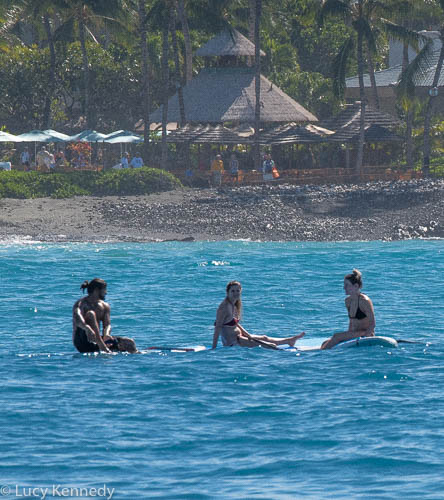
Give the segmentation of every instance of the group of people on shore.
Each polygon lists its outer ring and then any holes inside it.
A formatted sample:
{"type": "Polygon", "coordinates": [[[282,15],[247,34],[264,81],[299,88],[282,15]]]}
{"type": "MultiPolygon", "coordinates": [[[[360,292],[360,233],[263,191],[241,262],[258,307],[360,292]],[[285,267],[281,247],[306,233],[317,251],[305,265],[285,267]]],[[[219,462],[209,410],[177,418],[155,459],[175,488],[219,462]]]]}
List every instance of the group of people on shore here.
{"type": "MultiPolygon", "coordinates": [[[[117,352],[138,353],[134,340],[130,338],[111,335],[110,306],[105,300],[107,292],[107,285],[105,281],[95,277],[91,282],[85,281],[81,286],[82,291],[87,290],[88,294],[75,302],[72,313],[73,323],[73,344],[80,353],[102,352],[106,353],[117,352]]],[[[217,310],[213,336],[212,349],[216,348],[220,337],[223,346],[255,347],[260,346],[270,349],[278,349],[278,345],[285,345],[294,346],[298,339],[302,338],[305,333],[283,338],[264,335],[251,335],[240,323],[242,316],[242,284],[237,281],[230,281],[226,287],[226,296],[219,306],[217,310]]],[[[336,333],[322,344],[321,349],[329,349],[341,342],[358,337],[369,337],[374,336],[375,322],[374,309],[371,299],[360,291],[363,285],[361,272],[353,268],[353,272],[344,276],[345,305],[348,313],[349,325],[346,331],[336,333]]]]}
{"type": "Polygon", "coordinates": [[[144,164],[144,162],[139,152],[135,152],[134,156],[131,159],[128,152],[124,152],[119,164],[114,165],[112,169],[119,169],[138,168],[142,168],[144,164]]]}
{"type": "MultiPolygon", "coordinates": [[[[225,173],[228,172],[229,178],[232,184],[236,184],[241,181],[240,174],[239,162],[234,151],[230,156],[227,167],[227,170],[225,169],[224,162],[221,155],[217,154],[211,164],[210,170],[212,175],[212,182],[213,186],[217,187],[221,185],[225,173]]],[[[266,153],[263,158],[262,165],[262,175],[264,181],[271,181],[279,178],[279,172],[278,172],[274,161],[269,153],[266,153]]]]}

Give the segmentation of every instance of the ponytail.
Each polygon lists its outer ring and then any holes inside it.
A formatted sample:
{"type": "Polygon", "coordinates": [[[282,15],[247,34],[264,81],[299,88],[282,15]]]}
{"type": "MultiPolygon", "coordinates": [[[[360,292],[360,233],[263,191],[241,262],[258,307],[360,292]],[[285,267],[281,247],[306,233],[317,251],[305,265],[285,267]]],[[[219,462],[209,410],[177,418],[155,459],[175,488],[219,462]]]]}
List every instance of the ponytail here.
{"type": "Polygon", "coordinates": [[[358,284],[359,288],[362,288],[363,284],[362,279],[362,275],[360,271],[356,269],[353,269],[352,273],[346,275],[345,278],[346,279],[352,284],[358,284]]]}
{"type": "Polygon", "coordinates": [[[107,285],[106,281],[103,280],[99,278],[95,278],[89,282],[86,280],[81,284],[80,289],[84,292],[86,288],[89,295],[91,295],[94,291],[97,288],[102,289],[100,288],[105,288],[107,285]]]}

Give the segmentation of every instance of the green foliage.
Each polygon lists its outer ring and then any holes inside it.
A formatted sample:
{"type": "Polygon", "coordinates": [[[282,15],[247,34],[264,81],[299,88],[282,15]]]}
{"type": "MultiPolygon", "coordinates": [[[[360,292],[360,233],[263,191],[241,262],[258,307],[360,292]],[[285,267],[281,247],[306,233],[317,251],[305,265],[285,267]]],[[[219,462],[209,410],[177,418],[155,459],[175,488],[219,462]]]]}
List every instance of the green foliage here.
{"type": "Polygon", "coordinates": [[[113,195],[133,195],[148,194],[171,190],[181,186],[180,181],[170,173],[157,169],[145,167],[141,169],[100,172],[87,171],[83,172],[53,173],[8,171],[0,172],[0,198],[38,198],[42,197],[65,198],[84,195],[102,196],[113,195]]]}

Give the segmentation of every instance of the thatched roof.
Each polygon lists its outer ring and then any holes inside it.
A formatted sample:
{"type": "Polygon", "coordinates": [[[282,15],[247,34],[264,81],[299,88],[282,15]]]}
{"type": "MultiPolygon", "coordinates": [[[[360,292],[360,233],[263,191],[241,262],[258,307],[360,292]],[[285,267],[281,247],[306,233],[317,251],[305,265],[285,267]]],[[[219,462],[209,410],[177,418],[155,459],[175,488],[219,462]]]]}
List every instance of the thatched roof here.
{"type": "Polygon", "coordinates": [[[176,143],[184,142],[199,143],[224,144],[245,144],[251,142],[251,139],[247,139],[238,135],[236,132],[227,128],[222,125],[198,125],[196,126],[187,124],[183,127],[171,133],[167,136],[167,142],[176,143]]]}
{"type": "MultiPolygon", "coordinates": [[[[247,38],[234,28],[227,28],[206,43],[206,44],[198,49],[195,54],[198,56],[208,57],[219,56],[255,56],[255,45],[247,38]]],[[[267,55],[261,50],[260,52],[261,56],[267,55]]]]}
{"type": "MultiPolygon", "coordinates": [[[[400,142],[404,141],[404,138],[394,133],[387,128],[377,124],[367,124],[365,127],[365,133],[364,140],[366,143],[387,142],[400,142]]],[[[329,141],[342,143],[351,142],[355,143],[359,141],[359,128],[351,127],[344,127],[338,131],[333,135],[329,137],[329,141]]]]}
{"type": "Polygon", "coordinates": [[[334,132],[323,128],[311,125],[301,126],[293,123],[277,127],[261,134],[261,143],[266,144],[271,144],[276,145],[281,144],[304,143],[316,143],[325,142],[329,136],[334,134],[334,132]]]}
{"type": "MultiPolygon", "coordinates": [[[[345,106],[347,107],[337,115],[330,118],[322,122],[322,126],[328,129],[336,131],[344,127],[355,128],[359,130],[361,111],[359,102],[355,102],[354,104],[345,106]]],[[[387,127],[395,127],[399,126],[399,121],[391,115],[380,111],[370,106],[366,106],[365,111],[365,124],[375,124],[387,127]]]]}
{"type": "MultiPolygon", "coordinates": [[[[255,72],[253,68],[243,67],[205,68],[183,88],[186,122],[203,123],[216,123],[233,122],[254,123],[255,113],[255,72]]],[[[261,75],[261,122],[273,122],[277,123],[317,121],[317,118],[266,78],[261,75]]],[[[168,101],[168,122],[180,122],[180,115],[178,97],[177,93],[168,101]]],[[[150,117],[152,121],[157,122],[161,121],[163,107],[159,107],[150,117]]]]}

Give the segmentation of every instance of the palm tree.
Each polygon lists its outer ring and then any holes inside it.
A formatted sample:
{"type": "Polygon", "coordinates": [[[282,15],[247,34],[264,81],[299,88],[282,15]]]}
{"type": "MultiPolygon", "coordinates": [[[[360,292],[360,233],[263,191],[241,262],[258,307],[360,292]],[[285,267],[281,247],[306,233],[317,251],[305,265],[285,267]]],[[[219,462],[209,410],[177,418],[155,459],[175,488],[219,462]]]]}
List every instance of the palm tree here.
{"type": "Polygon", "coordinates": [[[87,48],[87,39],[91,40],[95,43],[99,43],[93,32],[95,27],[102,26],[107,21],[117,24],[118,18],[122,15],[121,4],[121,0],[52,0],[55,6],[61,11],[64,18],[64,22],[58,29],[56,33],[56,37],[67,37],[69,34],[76,33],[80,42],[82,56],[83,86],[82,90],[83,96],[82,110],[85,118],[87,128],[91,128],[94,124],[90,104],[90,72],[87,48]]]}
{"type": "Polygon", "coordinates": [[[433,39],[429,39],[423,48],[402,73],[398,87],[398,94],[402,97],[410,101],[415,98],[415,80],[422,74],[434,66],[435,68],[434,75],[427,99],[424,120],[423,160],[422,171],[425,176],[429,175],[430,171],[431,137],[430,137],[431,123],[435,105],[436,98],[438,94],[438,87],[444,60],[444,21],[442,21],[444,13],[444,0],[434,0],[432,6],[438,8],[439,15],[437,19],[441,18],[441,26],[439,30],[439,39],[442,45],[436,60],[437,51],[434,51],[433,39]]]}
{"type": "Polygon", "coordinates": [[[357,60],[360,98],[360,127],[357,158],[356,163],[356,172],[362,174],[363,153],[365,137],[365,114],[366,100],[364,82],[364,67],[365,63],[364,52],[364,45],[367,50],[367,62],[370,68],[372,85],[376,103],[378,103],[378,99],[373,67],[372,54],[376,52],[376,36],[375,23],[377,22],[388,32],[394,23],[382,22],[381,14],[388,11],[388,6],[381,0],[323,0],[319,15],[319,21],[322,26],[327,16],[342,16],[347,24],[351,26],[354,32],[344,43],[334,61],[334,89],[337,96],[342,97],[345,89],[345,79],[347,63],[354,52],[357,60]]]}
{"type": "Polygon", "coordinates": [[[46,40],[50,54],[50,67],[47,91],[45,97],[45,102],[43,116],[43,124],[46,129],[51,128],[51,104],[54,96],[56,85],[56,53],[54,39],[54,31],[53,27],[55,18],[57,14],[53,0],[27,0],[13,1],[4,0],[3,3],[8,8],[7,17],[7,22],[2,27],[1,33],[11,35],[20,22],[24,21],[35,26],[42,25],[46,34],[46,40]]]}
{"type": "Polygon", "coordinates": [[[260,107],[261,109],[260,95],[261,91],[260,86],[261,66],[260,51],[260,27],[262,3],[262,0],[255,0],[255,9],[254,14],[255,18],[254,29],[255,57],[255,128],[254,138],[255,152],[255,166],[257,170],[259,170],[261,161],[260,156],[259,133],[260,133],[260,107]]]}
{"type": "Polygon", "coordinates": [[[145,0],[138,0],[137,8],[139,33],[141,57],[141,66],[142,70],[141,81],[142,110],[143,114],[144,132],[144,159],[147,160],[149,151],[150,129],[149,110],[150,110],[149,87],[149,66],[147,44],[148,16],[147,14],[145,0]]]}
{"type": "Polygon", "coordinates": [[[185,0],[177,0],[177,9],[179,16],[182,28],[184,38],[185,52],[185,81],[188,83],[192,78],[192,66],[193,64],[192,49],[190,32],[187,13],[185,4],[185,0]]]}

